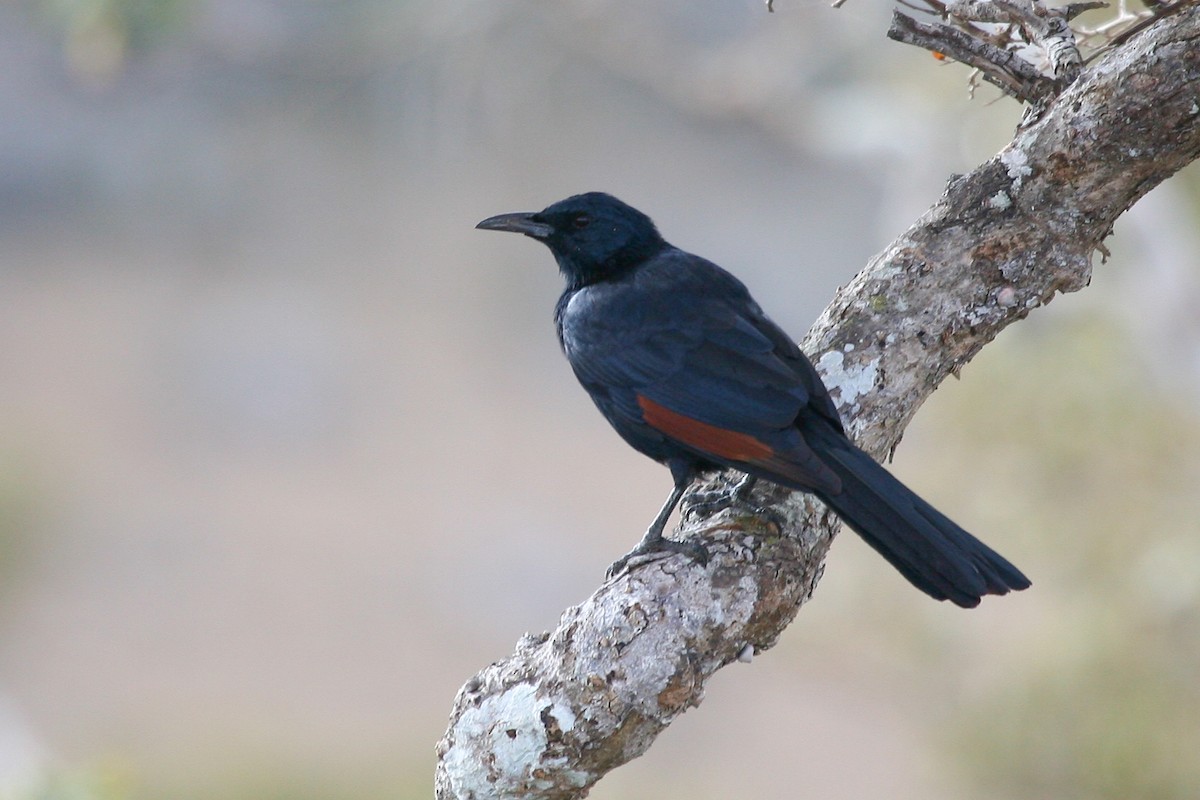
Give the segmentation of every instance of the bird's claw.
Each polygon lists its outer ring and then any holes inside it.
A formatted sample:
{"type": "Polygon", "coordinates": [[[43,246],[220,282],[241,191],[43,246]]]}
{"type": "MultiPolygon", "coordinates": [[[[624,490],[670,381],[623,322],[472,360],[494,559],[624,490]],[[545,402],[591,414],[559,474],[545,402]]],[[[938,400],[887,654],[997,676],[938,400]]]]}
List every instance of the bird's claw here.
{"type": "Polygon", "coordinates": [[[730,487],[702,492],[696,492],[688,496],[684,509],[685,514],[699,514],[703,516],[711,516],[724,509],[739,509],[754,516],[763,517],[780,529],[784,528],[784,520],[778,511],[768,506],[763,506],[753,501],[752,490],[755,482],[747,478],[730,487]]]}
{"type": "Polygon", "coordinates": [[[723,509],[738,505],[749,505],[753,489],[757,482],[756,478],[750,475],[745,475],[734,484],[703,492],[694,492],[689,495],[685,505],[688,511],[711,515],[723,509]]]}
{"type": "Polygon", "coordinates": [[[688,496],[684,506],[685,512],[689,514],[699,514],[703,516],[710,516],[727,508],[746,505],[746,501],[736,493],[728,489],[718,489],[704,492],[696,492],[688,496]]]}
{"type": "Polygon", "coordinates": [[[702,567],[707,565],[710,557],[708,549],[698,541],[690,540],[682,541],[660,538],[655,540],[643,541],[630,551],[612,563],[606,571],[606,579],[613,579],[629,568],[631,563],[644,557],[647,562],[656,558],[676,553],[683,555],[702,567]]]}

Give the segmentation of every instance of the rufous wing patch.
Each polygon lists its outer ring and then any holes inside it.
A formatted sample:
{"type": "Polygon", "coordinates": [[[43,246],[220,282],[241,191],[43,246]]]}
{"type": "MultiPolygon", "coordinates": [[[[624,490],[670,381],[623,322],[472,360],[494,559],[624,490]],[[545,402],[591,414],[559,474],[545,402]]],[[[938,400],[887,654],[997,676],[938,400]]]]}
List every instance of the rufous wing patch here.
{"type": "Polygon", "coordinates": [[[735,462],[753,462],[770,460],[774,455],[774,449],[750,435],[727,430],[697,420],[669,409],[639,394],[637,400],[646,423],[657,430],[698,451],[735,462]]]}
{"type": "Polygon", "coordinates": [[[753,472],[776,482],[806,491],[815,490],[836,493],[842,491],[842,480],[807,446],[792,452],[779,453],[769,445],[751,435],[728,430],[696,420],[667,408],[639,394],[637,400],[645,421],[652,428],[701,453],[735,466],[755,468],[753,472]]]}

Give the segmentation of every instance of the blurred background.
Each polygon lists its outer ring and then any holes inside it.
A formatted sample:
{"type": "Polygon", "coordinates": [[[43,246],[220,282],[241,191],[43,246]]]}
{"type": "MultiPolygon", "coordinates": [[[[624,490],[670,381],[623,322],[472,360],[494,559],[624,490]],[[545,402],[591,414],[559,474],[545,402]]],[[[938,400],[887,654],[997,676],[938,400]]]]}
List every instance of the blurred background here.
{"type": "MultiPolygon", "coordinates": [[[[9,0],[0,18],[0,798],[429,798],[436,744],[459,685],[596,588],[606,565],[635,542],[670,488],[667,471],[627,449],[592,407],[558,352],[550,316],[560,285],[550,255],[533,242],[471,230],[485,215],[538,208],[580,190],[609,190],[651,214],[669,240],[738,272],[779,322],[799,338],[837,288],[936,199],[950,173],[968,171],[1008,141],[1020,108],[985,88],[968,100],[966,69],[887,41],[888,3],[853,0],[837,11],[812,0],[776,0],[773,15],[755,0],[504,2],[404,0],[9,0]]],[[[716,676],[705,703],[672,726],[646,756],[599,783],[592,798],[1195,798],[1200,773],[1200,201],[1193,168],[1152,193],[1121,220],[1089,291],[1062,298],[1004,334],[918,414],[893,464],[904,479],[1027,571],[1035,589],[965,613],[919,595],[852,535],[835,542],[822,585],[775,650],[716,676]]]]}

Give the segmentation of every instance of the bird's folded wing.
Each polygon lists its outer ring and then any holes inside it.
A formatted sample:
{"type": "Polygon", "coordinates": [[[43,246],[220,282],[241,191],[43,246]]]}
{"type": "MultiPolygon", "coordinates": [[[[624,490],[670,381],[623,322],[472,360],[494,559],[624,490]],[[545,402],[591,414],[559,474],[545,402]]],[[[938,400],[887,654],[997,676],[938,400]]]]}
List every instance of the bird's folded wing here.
{"type": "Polygon", "coordinates": [[[782,349],[757,320],[716,308],[689,318],[694,324],[658,330],[643,329],[637,337],[623,336],[619,347],[592,349],[587,358],[575,364],[576,372],[595,397],[601,395],[619,427],[641,424],[715,462],[751,469],[767,477],[804,488],[833,488],[837,481],[807,444],[796,420],[810,412],[809,366],[792,346],[782,349]]]}

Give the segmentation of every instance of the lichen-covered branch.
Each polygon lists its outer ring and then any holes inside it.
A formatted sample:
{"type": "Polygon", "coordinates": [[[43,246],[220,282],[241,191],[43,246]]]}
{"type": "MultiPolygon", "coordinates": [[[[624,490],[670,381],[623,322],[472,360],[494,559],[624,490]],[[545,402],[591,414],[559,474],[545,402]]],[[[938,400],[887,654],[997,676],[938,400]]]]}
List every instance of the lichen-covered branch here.
{"type": "Polygon", "coordinates": [[[1090,48],[1089,62],[1161,19],[1193,8],[1199,0],[1149,0],[1139,12],[1128,11],[1127,0],[1117,0],[1117,13],[1097,26],[1073,28],[1070,22],[1084,12],[1110,6],[1109,0],[1084,0],[1054,7],[1041,0],[899,0],[901,5],[937,18],[939,22],[921,22],[895,9],[887,37],[929,50],[941,58],[948,58],[972,67],[971,86],[980,77],[1015,99],[1030,105],[1025,118],[1027,122],[1039,116],[1052,98],[1077,78],[1085,62],[1080,45],[1090,48]]]}
{"type": "Polygon", "coordinates": [[[1084,63],[1069,21],[1084,11],[1107,6],[1105,0],[1087,0],[1053,8],[1038,0],[921,0],[923,7],[904,2],[908,7],[936,16],[950,24],[920,22],[896,9],[887,34],[889,38],[926,49],[974,68],[975,72],[1013,98],[1032,105],[1027,120],[1038,116],[1053,97],[1078,77],[1084,63]]]}
{"type": "MultiPolygon", "coordinates": [[[[805,340],[860,444],[878,457],[890,451],[924,398],[1003,329],[1060,293],[1087,285],[1093,257],[1118,216],[1145,193],[1200,155],[1200,11],[1191,7],[1157,23],[1089,67],[997,156],[949,184],[941,199],[836,296],[805,340]]],[[[766,485],[755,497],[774,512],[760,517],[727,511],[703,520],[687,514],[677,536],[702,537],[714,557],[706,568],[674,555],[641,565],[605,584],[580,605],[566,610],[554,632],[523,638],[514,654],[484,669],[461,689],[439,748],[436,787],[440,799],[579,798],[608,771],[643,753],[667,724],[703,698],[707,680],[718,668],[771,647],[815,587],[836,522],[815,501],[766,485]]]]}
{"type": "Polygon", "coordinates": [[[1014,52],[962,30],[945,25],[920,22],[894,9],[891,26],[888,31],[889,38],[942,54],[978,70],[982,77],[1012,97],[1022,102],[1033,103],[1044,99],[1051,91],[1051,85],[1040,72],[1014,52]]]}

